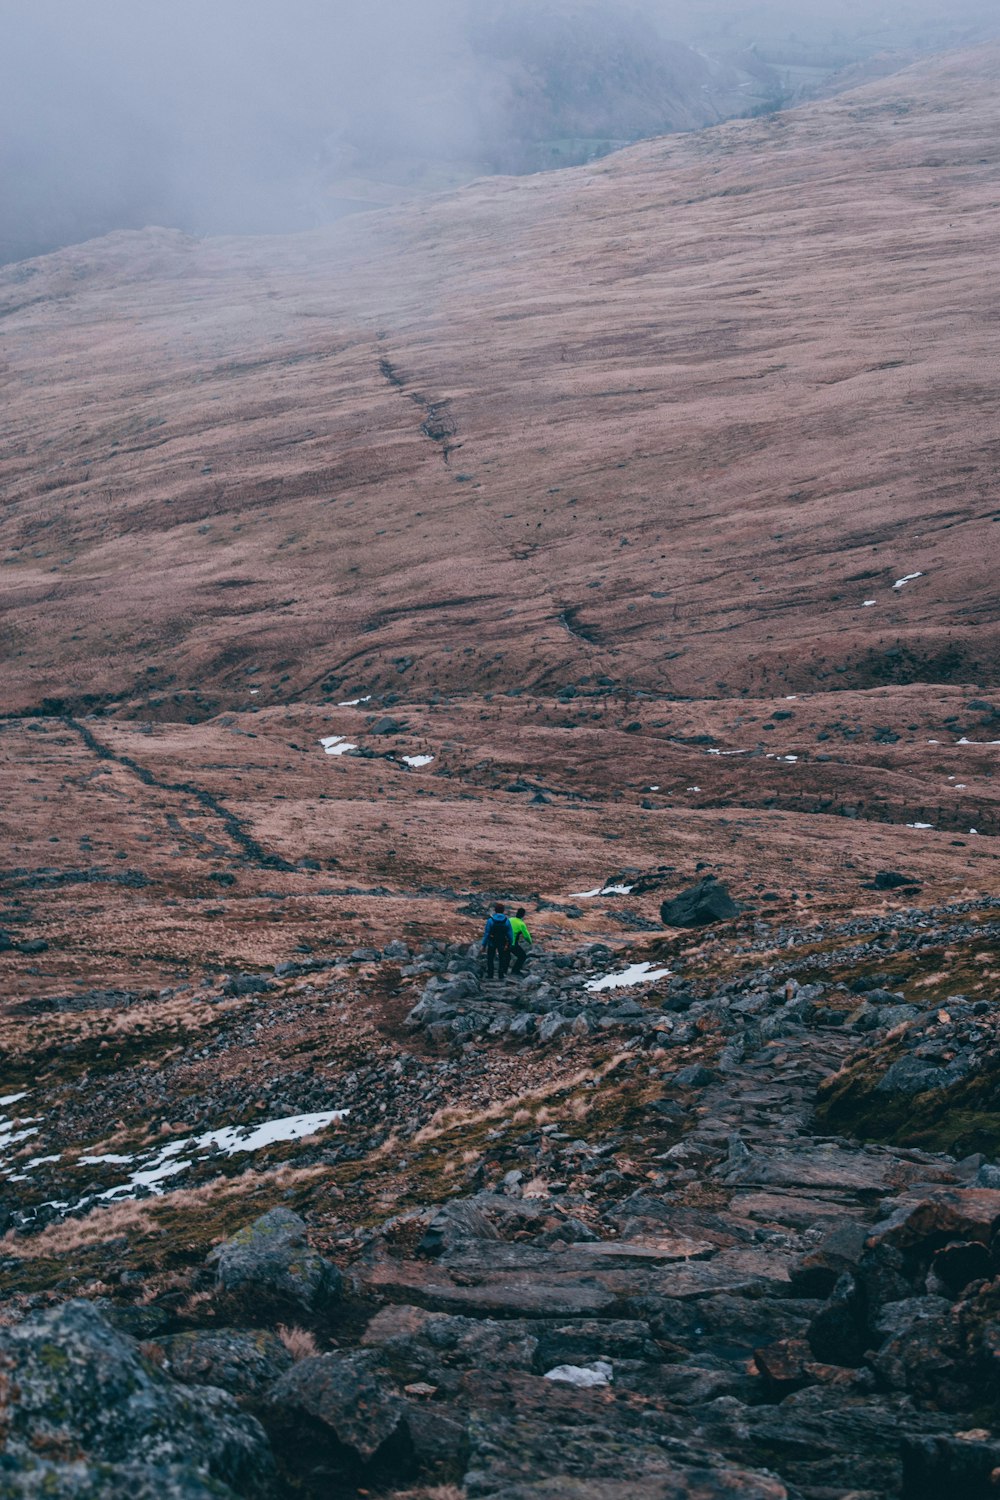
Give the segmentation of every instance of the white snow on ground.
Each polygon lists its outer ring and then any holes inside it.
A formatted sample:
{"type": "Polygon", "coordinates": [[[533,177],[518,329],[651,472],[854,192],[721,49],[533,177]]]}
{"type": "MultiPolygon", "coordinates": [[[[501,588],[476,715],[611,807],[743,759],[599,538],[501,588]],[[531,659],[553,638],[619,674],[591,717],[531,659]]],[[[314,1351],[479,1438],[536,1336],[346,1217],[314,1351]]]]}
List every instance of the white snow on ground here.
{"type": "MultiPolygon", "coordinates": [[[[209,1161],[214,1156],[254,1152],[274,1143],[299,1139],[316,1134],[350,1114],[347,1109],[287,1117],[249,1126],[223,1127],[198,1136],[174,1141],[153,1154],[141,1158],[135,1155],[110,1153],[101,1155],[83,1154],[73,1164],[81,1169],[103,1164],[130,1166],[137,1164],[126,1181],[80,1202],[116,1200],[131,1197],[140,1186],[159,1193],[158,1184],[199,1162],[209,1161]]],[[[2,1134],[4,1122],[0,1122],[0,1148],[38,1132],[30,1129],[7,1137],[2,1134]]],[[[26,1164],[26,1173],[8,1180],[25,1180],[27,1170],[60,1159],[59,1155],[35,1158],[26,1164]]],[[[68,1202],[53,1205],[63,1210],[69,1206],[68,1202]]]]}
{"type": "MultiPolygon", "coordinates": [[[[156,1191],[160,1182],[181,1172],[196,1162],[221,1153],[227,1156],[259,1150],[270,1144],[297,1139],[317,1133],[348,1114],[347,1109],[289,1117],[246,1127],[223,1127],[198,1136],[172,1142],[131,1174],[126,1182],[98,1194],[99,1199],[117,1199],[130,1196],[135,1188],[144,1187],[156,1191]]],[[[134,1156],[79,1157],[78,1165],[92,1165],[100,1162],[131,1163],[134,1156]]]]}
{"type": "Polygon", "coordinates": [[[0,1151],[4,1151],[8,1147],[40,1133],[36,1126],[18,1131],[12,1128],[14,1122],[6,1121],[0,1121],[0,1151]]]}
{"type": "Polygon", "coordinates": [[[963,746],[996,746],[1000,745],[1000,740],[981,742],[971,740],[963,736],[956,744],[963,746]]]}
{"type": "Polygon", "coordinates": [[[560,1365],[546,1373],[543,1378],[554,1382],[565,1383],[581,1388],[609,1386],[613,1378],[613,1367],[608,1361],[599,1360],[588,1366],[560,1365]]]}
{"type": "Polygon", "coordinates": [[[403,763],[415,769],[421,768],[432,763],[435,757],[431,755],[414,755],[402,757],[403,763]]]}
{"type": "Polygon", "coordinates": [[[916,580],[925,575],[921,572],[914,572],[901,578],[894,582],[893,589],[897,591],[902,589],[908,582],[916,580]]]}
{"type": "Polygon", "coordinates": [[[586,991],[594,992],[649,983],[666,976],[672,972],[666,968],[654,970],[648,961],[630,966],[625,970],[615,974],[609,974],[587,982],[585,986],[586,991]]]}
{"type": "Polygon", "coordinates": [[[321,739],[319,742],[328,755],[339,756],[359,748],[356,744],[351,743],[344,736],[330,736],[321,739]]]}
{"type": "Polygon", "coordinates": [[[919,830],[933,830],[933,825],[921,822],[916,822],[905,825],[909,828],[919,830]]]}
{"type": "Polygon", "coordinates": [[[360,697],[353,700],[347,700],[339,703],[338,706],[343,707],[351,707],[366,703],[371,701],[371,694],[364,697],[360,697]]]}
{"type": "Polygon", "coordinates": [[[876,606],[877,601],[873,599],[863,601],[862,607],[867,608],[876,606]]]}
{"type": "Polygon", "coordinates": [[[253,1127],[228,1127],[210,1132],[196,1139],[192,1144],[195,1149],[217,1148],[228,1155],[257,1150],[276,1142],[298,1139],[314,1134],[326,1128],[332,1123],[346,1118],[350,1111],[342,1109],[319,1113],[289,1117],[272,1121],[253,1127]]]}
{"type": "Polygon", "coordinates": [[[586,892],[569,893],[568,899],[589,899],[605,895],[616,894],[629,894],[632,890],[632,886],[616,885],[609,885],[595,888],[586,892]]]}
{"type": "Polygon", "coordinates": [[[0,1107],[5,1107],[20,1101],[28,1096],[28,1091],[25,1091],[0,1097],[0,1107]]]}
{"type": "Polygon", "coordinates": [[[722,750],[715,748],[710,748],[705,753],[710,756],[737,756],[750,754],[753,752],[749,749],[738,749],[722,750]]]}

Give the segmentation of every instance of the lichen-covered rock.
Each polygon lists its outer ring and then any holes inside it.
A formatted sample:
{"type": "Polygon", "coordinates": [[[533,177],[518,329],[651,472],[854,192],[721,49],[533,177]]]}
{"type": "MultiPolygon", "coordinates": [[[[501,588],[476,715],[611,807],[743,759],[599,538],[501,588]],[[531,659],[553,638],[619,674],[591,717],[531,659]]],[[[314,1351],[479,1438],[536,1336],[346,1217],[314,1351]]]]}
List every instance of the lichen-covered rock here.
{"type": "Polygon", "coordinates": [[[0,1500],[240,1500],[233,1489],[188,1467],[170,1466],[92,1464],[81,1462],[58,1464],[36,1457],[18,1459],[0,1455],[0,1500]]]}
{"type": "Polygon", "coordinates": [[[238,1410],[230,1396],[215,1388],[180,1388],[141,1356],[137,1343],[116,1331],[89,1302],[71,1302],[33,1314],[18,1325],[0,1330],[0,1370],[5,1380],[5,1469],[0,1471],[0,1493],[20,1494],[97,1495],[143,1493],[137,1482],[110,1474],[103,1489],[96,1488],[95,1465],[137,1467],[149,1480],[149,1493],[194,1497],[214,1493],[207,1483],[213,1479],[243,1497],[267,1495],[274,1463],[261,1425],[238,1410]],[[39,1474],[34,1467],[42,1457],[53,1466],[54,1477],[39,1474]],[[145,1471],[165,1472],[160,1490],[145,1471]]]}
{"type": "Polygon", "coordinates": [[[215,1264],[219,1300],[236,1313],[252,1317],[255,1323],[262,1317],[326,1317],[338,1304],[342,1290],[342,1277],[338,1269],[308,1246],[304,1221],[290,1210],[278,1207],[268,1212],[211,1253],[209,1260],[215,1264]]]}
{"type": "Polygon", "coordinates": [[[194,1330],[160,1339],[157,1346],[163,1353],[169,1373],[184,1383],[220,1387],[241,1401],[255,1402],[293,1363],[293,1358],[279,1337],[267,1330],[223,1330],[194,1330]]]}
{"type": "Polygon", "coordinates": [[[270,1417],[286,1448],[295,1450],[299,1461],[312,1450],[316,1464],[353,1467],[371,1463],[397,1436],[405,1445],[409,1438],[401,1428],[406,1406],[387,1379],[377,1370],[375,1355],[369,1350],[347,1355],[325,1354],[301,1361],[277,1381],[269,1396],[270,1417]]]}

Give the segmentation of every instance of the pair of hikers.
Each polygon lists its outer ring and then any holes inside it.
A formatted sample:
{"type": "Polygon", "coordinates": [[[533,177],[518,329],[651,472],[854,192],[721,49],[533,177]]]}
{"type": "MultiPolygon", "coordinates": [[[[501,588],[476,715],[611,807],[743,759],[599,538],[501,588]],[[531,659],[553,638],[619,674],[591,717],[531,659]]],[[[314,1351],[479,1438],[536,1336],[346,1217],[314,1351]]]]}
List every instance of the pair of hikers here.
{"type": "Polygon", "coordinates": [[[513,957],[513,973],[518,976],[522,971],[529,955],[532,939],[524,920],[526,914],[525,907],[518,908],[515,916],[511,918],[506,915],[504,903],[498,901],[486,922],[483,938],[483,946],[486,962],[487,979],[493,980],[496,966],[500,980],[504,980],[513,957]]]}

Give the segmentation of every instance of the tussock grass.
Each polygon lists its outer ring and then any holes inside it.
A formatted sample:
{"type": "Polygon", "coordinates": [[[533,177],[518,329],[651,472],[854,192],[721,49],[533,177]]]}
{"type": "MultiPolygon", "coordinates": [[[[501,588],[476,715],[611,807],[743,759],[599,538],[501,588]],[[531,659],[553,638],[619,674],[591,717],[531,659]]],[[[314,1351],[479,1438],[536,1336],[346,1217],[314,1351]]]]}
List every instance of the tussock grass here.
{"type": "Polygon", "coordinates": [[[287,1326],[280,1323],[277,1327],[277,1334],[285,1348],[296,1362],[316,1356],[320,1351],[315,1337],[312,1332],[297,1326],[287,1326]]]}
{"type": "Polygon", "coordinates": [[[554,1095],[567,1095],[586,1085],[597,1085],[633,1054],[621,1050],[597,1066],[581,1069],[536,1088],[479,1109],[457,1106],[444,1106],[435,1112],[431,1119],[412,1136],[410,1147],[428,1143],[465,1127],[474,1127],[510,1114],[513,1107],[512,1124],[545,1123],[552,1118],[553,1108],[551,1102],[554,1095]]]}

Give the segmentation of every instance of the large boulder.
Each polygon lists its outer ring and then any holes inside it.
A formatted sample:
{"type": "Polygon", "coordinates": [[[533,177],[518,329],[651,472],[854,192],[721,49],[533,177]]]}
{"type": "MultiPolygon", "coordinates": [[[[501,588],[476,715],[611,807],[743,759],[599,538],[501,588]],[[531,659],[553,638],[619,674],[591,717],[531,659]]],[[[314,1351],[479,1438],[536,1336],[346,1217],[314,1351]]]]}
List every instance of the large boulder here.
{"type": "Polygon", "coordinates": [[[343,1279],[338,1269],[308,1246],[304,1221],[292,1211],[278,1207],[268,1212],[211,1253],[209,1260],[215,1264],[217,1291],[220,1302],[238,1315],[250,1316],[256,1324],[262,1316],[322,1319],[329,1315],[340,1301],[343,1279]]]}
{"type": "Polygon", "coordinates": [[[730,896],[727,888],[713,877],[706,877],[695,886],[687,889],[672,899],[662,903],[660,910],[661,919],[665,925],[684,928],[697,927],[731,919],[739,914],[739,908],[730,896]]]}
{"type": "Polygon", "coordinates": [[[313,1492],[340,1494],[343,1485],[409,1472],[413,1464],[413,1448],[406,1420],[407,1405],[379,1369],[374,1351],[365,1350],[348,1355],[324,1354],[297,1362],[270,1391],[267,1421],[277,1447],[290,1468],[307,1478],[313,1492]]]}
{"type": "Polygon", "coordinates": [[[209,1385],[223,1389],[242,1402],[257,1402],[277,1379],[294,1364],[293,1357],[277,1335],[267,1330],[256,1329],[246,1330],[222,1329],[218,1330],[192,1330],[159,1339],[156,1345],[162,1352],[171,1376],[186,1384],[209,1385]]]}
{"type": "Polygon", "coordinates": [[[16,1326],[0,1329],[0,1368],[5,1386],[3,1463],[0,1469],[0,1497],[46,1495],[134,1499],[147,1496],[200,1500],[232,1494],[253,1500],[271,1493],[273,1462],[266,1436],[256,1420],[240,1412],[229,1394],[209,1387],[182,1388],[142,1357],[137,1342],[115,1330],[91,1304],[79,1300],[34,1313],[16,1326]]]}
{"type": "Polygon", "coordinates": [[[114,1465],[79,1461],[63,1464],[36,1457],[21,1457],[0,1459],[0,1500],[240,1500],[232,1488],[202,1475],[189,1466],[132,1464],[114,1465]]]}

